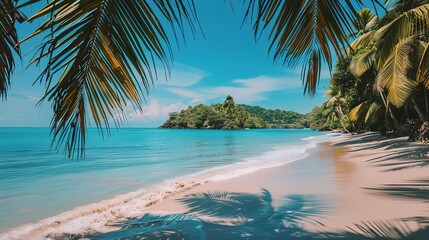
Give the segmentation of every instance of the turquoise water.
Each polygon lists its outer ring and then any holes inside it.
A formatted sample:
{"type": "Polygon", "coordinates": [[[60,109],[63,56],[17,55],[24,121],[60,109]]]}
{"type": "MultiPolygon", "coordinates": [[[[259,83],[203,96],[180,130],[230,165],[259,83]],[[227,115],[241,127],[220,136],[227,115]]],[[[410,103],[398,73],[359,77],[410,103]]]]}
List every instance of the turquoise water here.
{"type": "Polygon", "coordinates": [[[102,141],[95,129],[90,129],[87,144],[86,158],[78,161],[66,159],[62,154],[50,149],[49,128],[0,128],[0,231],[4,232],[18,226],[52,216],[76,207],[112,198],[119,194],[123,194],[140,189],[148,189],[167,180],[200,172],[205,170],[250,160],[261,156],[260,161],[270,162],[288,158],[284,149],[296,150],[309,143],[305,138],[322,134],[308,130],[243,130],[237,131],[203,130],[139,129],[121,129],[102,141]],[[281,150],[283,155],[278,155],[281,150]]]}

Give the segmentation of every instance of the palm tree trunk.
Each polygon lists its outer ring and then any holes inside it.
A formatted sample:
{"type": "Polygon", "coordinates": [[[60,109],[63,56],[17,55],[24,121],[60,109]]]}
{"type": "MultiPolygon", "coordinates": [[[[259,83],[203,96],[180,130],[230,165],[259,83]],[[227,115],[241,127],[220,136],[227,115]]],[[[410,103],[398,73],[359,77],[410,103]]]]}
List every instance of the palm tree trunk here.
{"type": "Polygon", "coordinates": [[[336,108],[337,112],[338,112],[340,120],[341,119],[343,119],[344,115],[344,113],[340,105],[337,105],[336,108]]]}
{"type": "Polygon", "coordinates": [[[427,117],[429,114],[428,97],[427,99],[427,90],[428,89],[424,88],[425,100],[426,114],[427,117]]]}
{"type": "Polygon", "coordinates": [[[411,101],[413,105],[413,106],[418,114],[420,119],[422,122],[426,122],[427,120],[426,116],[425,115],[418,105],[414,98],[415,97],[411,97],[411,101]]]}
{"type": "Polygon", "coordinates": [[[383,103],[385,106],[385,107],[389,113],[390,116],[394,124],[396,130],[400,130],[400,125],[392,111],[387,101],[386,102],[386,98],[382,89],[380,90],[379,91],[380,95],[382,99],[383,103]]]}

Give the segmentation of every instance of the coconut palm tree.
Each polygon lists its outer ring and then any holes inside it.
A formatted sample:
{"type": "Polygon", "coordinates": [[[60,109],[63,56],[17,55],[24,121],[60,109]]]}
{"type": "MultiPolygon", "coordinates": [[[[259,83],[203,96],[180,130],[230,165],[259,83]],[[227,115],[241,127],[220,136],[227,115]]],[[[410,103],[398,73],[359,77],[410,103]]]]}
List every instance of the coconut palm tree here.
{"type": "MultiPolygon", "coordinates": [[[[399,129],[399,122],[392,110],[392,107],[399,109],[405,106],[405,113],[408,105],[412,106],[422,122],[427,120],[427,116],[423,112],[420,107],[416,98],[418,91],[422,88],[418,87],[420,83],[426,84],[428,77],[427,53],[429,26],[429,1],[418,1],[400,0],[389,4],[393,5],[386,15],[351,44],[352,50],[366,49],[352,59],[350,66],[350,70],[355,76],[360,77],[370,71],[374,71],[376,78],[374,86],[375,91],[381,98],[383,104],[393,122],[396,129],[399,129]]],[[[372,105],[364,102],[356,107],[352,112],[355,119],[361,113],[366,113],[368,109],[381,109],[376,102],[372,101],[372,105]],[[370,105],[375,107],[369,108],[370,105]]],[[[380,116],[377,110],[375,115],[380,116]]],[[[368,114],[374,112],[369,110],[368,114]]]]}
{"type": "MultiPolygon", "coordinates": [[[[46,90],[41,102],[45,100],[51,102],[54,115],[51,123],[52,143],[59,147],[63,144],[70,158],[77,149],[84,153],[86,129],[90,117],[102,134],[103,128],[109,130],[111,122],[118,127],[124,118],[123,111],[126,106],[130,105],[141,111],[143,102],[157,76],[157,66],[161,65],[168,69],[171,58],[170,42],[166,29],[172,26],[174,34],[183,33],[186,23],[194,33],[194,23],[197,22],[195,9],[192,1],[162,1],[154,0],[149,3],[143,0],[127,1],[87,0],[52,0],[33,16],[27,20],[31,22],[37,19],[46,19],[35,32],[22,41],[41,35],[43,36],[42,44],[33,60],[35,64],[47,63],[37,80],[46,84],[46,90]]],[[[36,0],[29,0],[25,4],[39,2],[36,0]]]]}
{"type": "MultiPolygon", "coordinates": [[[[131,105],[139,111],[157,74],[158,61],[167,69],[171,59],[170,38],[166,29],[172,26],[175,38],[188,26],[195,32],[196,10],[192,0],[185,1],[179,0],[166,1],[156,0],[149,1],[140,0],[130,1],[108,0],[52,0],[28,20],[46,19],[35,32],[22,41],[39,35],[43,36],[42,44],[32,62],[36,64],[43,64],[43,71],[37,80],[46,84],[46,90],[41,102],[45,100],[51,103],[54,114],[51,124],[53,139],[52,144],[57,147],[64,146],[69,157],[78,149],[82,155],[85,145],[86,128],[89,122],[94,122],[101,132],[106,128],[108,133],[112,121],[115,126],[119,126],[124,117],[122,113],[125,106],[131,105]]],[[[305,83],[305,91],[311,94],[315,92],[323,61],[331,68],[334,55],[340,56],[348,44],[348,34],[353,29],[354,21],[358,15],[356,8],[368,1],[334,0],[278,1],[252,0],[247,2],[247,17],[254,17],[254,26],[255,36],[266,30],[270,32],[271,44],[270,48],[274,53],[274,59],[292,67],[303,63],[303,79],[305,83]]],[[[9,39],[7,44],[0,45],[2,56],[1,69],[1,94],[4,96],[13,66],[13,52],[17,46],[17,38],[12,24],[3,19],[17,19],[12,15],[18,8],[40,2],[42,0],[26,0],[14,9],[11,0],[4,0],[2,4],[2,24],[13,31],[5,31],[1,34],[9,39]]],[[[372,0],[372,4],[381,4],[376,0],[372,0]]]]}
{"type": "Polygon", "coordinates": [[[423,72],[426,67],[422,61],[427,44],[426,37],[429,32],[429,5],[428,1],[398,1],[393,4],[394,8],[381,20],[376,28],[364,34],[351,45],[357,48],[366,45],[373,45],[372,49],[354,59],[351,65],[351,69],[358,77],[374,66],[377,71],[377,79],[374,87],[380,92],[383,88],[387,93],[386,100],[394,106],[398,108],[402,107],[407,101],[420,81],[425,81],[424,73],[417,78],[418,73],[423,72]]]}
{"type": "MultiPolygon", "coordinates": [[[[344,49],[348,48],[349,33],[353,33],[355,25],[363,25],[355,6],[357,4],[362,6],[364,2],[360,0],[354,1],[317,0],[295,1],[277,1],[251,0],[248,7],[247,15],[255,19],[254,24],[254,30],[255,36],[266,30],[270,32],[271,46],[268,48],[274,52],[274,60],[282,63],[290,67],[294,67],[299,64],[303,64],[302,69],[302,77],[304,84],[304,91],[313,94],[320,78],[320,73],[323,61],[325,61],[331,69],[333,64],[333,52],[338,58],[343,55],[344,49]]],[[[380,1],[374,0],[371,3],[380,5],[380,1]]]]}
{"type": "Polygon", "coordinates": [[[346,101],[341,92],[337,87],[331,85],[330,87],[329,85],[329,90],[323,95],[331,97],[330,98],[326,103],[328,107],[331,107],[332,106],[338,118],[341,119],[345,116],[343,108],[346,106],[346,101]]]}
{"type": "Polygon", "coordinates": [[[20,54],[19,46],[17,45],[18,41],[18,37],[17,32],[15,26],[16,21],[22,22],[26,19],[20,12],[15,9],[14,3],[10,0],[5,0],[0,2],[0,97],[6,99],[7,89],[10,84],[10,80],[11,74],[14,68],[15,63],[13,53],[20,54]]]}

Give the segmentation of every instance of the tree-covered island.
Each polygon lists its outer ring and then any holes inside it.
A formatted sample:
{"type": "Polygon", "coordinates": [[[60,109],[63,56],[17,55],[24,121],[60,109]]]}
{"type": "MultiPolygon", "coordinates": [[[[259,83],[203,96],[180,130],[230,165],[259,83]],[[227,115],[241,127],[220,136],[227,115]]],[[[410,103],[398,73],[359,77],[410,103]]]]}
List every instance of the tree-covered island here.
{"type": "Polygon", "coordinates": [[[209,106],[201,104],[189,108],[180,112],[176,112],[170,113],[169,119],[159,128],[174,128],[205,129],[219,129],[272,128],[308,128],[310,124],[306,119],[306,115],[296,112],[277,109],[273,110],[260,107],[241,104],[236,104],[232,96],[227,96],[223,104],[220,103],[209,106]]]}

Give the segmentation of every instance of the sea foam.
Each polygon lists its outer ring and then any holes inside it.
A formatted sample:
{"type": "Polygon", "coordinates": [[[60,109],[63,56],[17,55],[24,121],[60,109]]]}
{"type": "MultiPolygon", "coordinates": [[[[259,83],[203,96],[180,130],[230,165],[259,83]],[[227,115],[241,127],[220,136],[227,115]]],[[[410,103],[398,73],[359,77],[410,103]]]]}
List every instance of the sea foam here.
{"type": "Polygon", "coordinates": [[[274,147],[271,151],[265,152],[258,156],[243,159],[241,162],[214,168],[175,179],[171,179],[159,184],[148,190],[142,189],[125,194],[119,195],[111,199],[102,201],[87,205],[78,207],[72,210],[64,212],[55,216],[43,219],[35,223],[23,225],[1,235],[0,239],[47,239],[64,234],[79,234],[83,235],[99,232],[107,232],[117,230],[115,223],[119,223],[130,218],[138,217],[143,215],[148,207],[171,196],[190,189],[205,183],[215,181],[221,181],[234,178],[264,169],[280,166],[308,157],[307,150],[316,147],[318,142],[325,141],[332,136],[326,136],[311,137],[302,139],[302,144],[290,146],[286,146],[274,147]]]}

